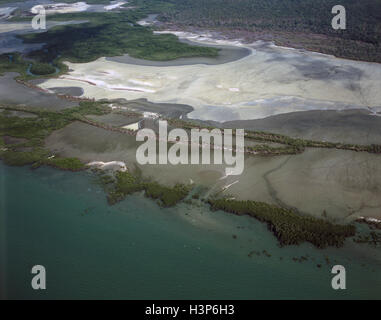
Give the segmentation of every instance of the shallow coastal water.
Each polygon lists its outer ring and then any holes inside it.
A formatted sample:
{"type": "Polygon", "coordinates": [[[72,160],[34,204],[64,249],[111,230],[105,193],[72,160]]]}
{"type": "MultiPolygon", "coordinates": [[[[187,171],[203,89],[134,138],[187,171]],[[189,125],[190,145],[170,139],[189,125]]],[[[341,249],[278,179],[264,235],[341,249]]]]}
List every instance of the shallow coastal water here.
{"type": "Polygon", "coordinates": [[[33,171],[27,168],[12,168],[0,164],[0,194],[2,198],[0,214],[0,290],[2,297],[42,299],[53,298],[123,298],[200,299],[311,298],[378,298],[381,291],[381,252],[366,246],[354,245],[350,240],[343,249],[318,250],[308,245],[293,247],[279,248],[274,237],[264,225],[253,219],[210,211],[202,207],[193,207],[183,204],[171,209],[160,209],[154,202],[139,195],[131,196],[117,206],[109,207],[99,186],[93,184],[93,176],[87,173],[73,173],[44,168],[33,171]],[[45,265],[47,272],[47,291],[32,291],[30,284],[31,278],[30,269],[37,264],[45,265]],[[343,264],[347,271],[347,291],[334,291],[331,287],[331,277],[330,269],[333,264],[343,264]],[[301,263],[293,262],[292,257],[308,256],[308,260],[301,263]],[[253,254],[248,256],[252,250],[260,252],[264,250],[271,256],[253,254]]]}

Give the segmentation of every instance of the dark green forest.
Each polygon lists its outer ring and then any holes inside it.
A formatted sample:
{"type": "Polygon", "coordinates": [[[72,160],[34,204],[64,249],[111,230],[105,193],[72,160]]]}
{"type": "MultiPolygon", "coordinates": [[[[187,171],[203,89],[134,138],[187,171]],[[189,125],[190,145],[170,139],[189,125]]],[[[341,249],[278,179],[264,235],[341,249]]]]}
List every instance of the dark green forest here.
{"type": "MultiPolygon", "coordinates": [[[[279,44],[305,48],[342,57],[363,60],[381,62],[381,52],[380,48],[381,36],[381,0],[343,0],[339,2],[335,0],[202,0],[165,0],[166,6],[159,18],[163,22],[189,28],[212,29],[226,32],[232,36],[243,37],[249,40],[263,39],[274,41],[279,44]],[[347,30],[334,30],[331,26],[331,21],[334,16],[331,12],[333,5],[341,4],[346,8],[347,30]]],[[[137,4],[148,6],[158,2],[153,0],[136,0],[137,4]]]]}

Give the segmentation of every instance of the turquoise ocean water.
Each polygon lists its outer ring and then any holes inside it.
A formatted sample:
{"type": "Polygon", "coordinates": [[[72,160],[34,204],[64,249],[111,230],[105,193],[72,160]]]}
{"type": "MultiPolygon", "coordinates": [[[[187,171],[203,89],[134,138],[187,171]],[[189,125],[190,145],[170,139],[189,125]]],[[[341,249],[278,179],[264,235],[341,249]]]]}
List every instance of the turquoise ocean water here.
{"type": "Polygon", "coordinates": [[[35,169],[6,167],[0,163],[0,298],[43,299],[70,298],[147,299],[306,299],[315,298],[320,299],[381,298],[381,250],[364,245],[355,245],[349,240],[344,248],[319,250],[307,244],[296,247],[279,248],[275,239],[265,225],[247,217],[239,217],[220,212],[210,212],[207,208],[182,204],[172,209],[163,209],[141,195],[135,195],[112,207],[107,205],[105,195],[90,173],[72,173],[46,168],[35,169]],[[347,270],[347,289],[336,291],[331,288],[331,267],[335,264],[342,264],[347,270]],[[31,268],[35,265],[42,265],[46,268],[47,290],[34,291],[31,286],[31,268]],[[308,260],[303,262],[295,262],[292,258],[306,256],[308,260]]]}

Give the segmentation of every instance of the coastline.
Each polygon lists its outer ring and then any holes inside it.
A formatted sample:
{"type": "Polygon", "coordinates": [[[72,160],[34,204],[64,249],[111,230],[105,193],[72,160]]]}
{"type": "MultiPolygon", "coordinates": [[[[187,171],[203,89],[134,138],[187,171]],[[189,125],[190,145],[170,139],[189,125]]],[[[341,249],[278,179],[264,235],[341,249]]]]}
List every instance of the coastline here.
{"type": "MultiPolygon", "coordinates": [[[[109,128],[113,130],[111,131],[120,132],[118,131],[122,132],[123,130],[123,132],[126,130],[122,129],[124,130],[117,128],[109,128]]],[[[107,128],[103,125],[97,124],[95,124],[101,128],[107,128]]],[[[92,102],[92,100],[88,101],[90,100],[83,100],[85,101],[92,102]]],[[[109,159],[106,161],[115,160],[113,159],[109,159]]],[[[153,109],[155,106],[156,105],[152,105],[153,109]]],[[[86,120],[87,122],[90,120],[86,120]]],[[[96,158],[93,160],[97,160],[96,158]]],[[[111,108],[114,109],[114,108],[115,107],[111,108]]],[[[123,110],[123,109],[124,108],[120,109],[123,110]]],[[[128,108],[130,108],[129,106],[128,108]]],[[[103,161],[105,161],[104,159],[103,161]]],[[[270,150],[271,152],[271,149],[270,150]]]]}
{"type": "Polygon", "coordinates": [[[0,163],[1,177],[7,184],[0,184],[0,194],[7,190],[9,195],[8,200],[2,203],[4,210],[0,211],[1,228],[0,251],[1,260],[0,279],[8,279],[0,287],[7,298],[41,298],[30,287],[29,275],[30,261],[44,261],[50,270],[50,277],[54,275],[59,281],[51,281],[45,295],[46,299],[87,299],[91,298],[134,299],[154,299],[158,296],[167,299],[264,299],[290,299],[290,291],[282,288],[292,288],[292,297],[325,299],[330,298],[366,299],[377,298],[381,286],[380,277],[380,251],[370,246],[349,242],[342,248],[315,249],[310,243],[280,248],[274,236],[266,230],[266,226],[248,217],[219,212],[211,212],[199,207],[182,204],[174,208],[160,208],[152,201],[139,194],[130,196],[124,201],[110,208],[106,202],[102,188],[93,182],[92,176],[85,173],[58,172],[50,168],[42,168],[37,171],[32,171],[26,168],[9,168],[0,163]],[[332,264],[340,264],[348,267],[352,278],[350,290],[339,293],[330,288],[332,264]],[[20,193],[20,182],[24,192],[20,193]],[[371,287],[363,284],[372,283],[371,287]]]}
{"type": "MultiPolygon", "coordinates": [[[[79,119],[80,121],[90,125],[93,126],[97,127],[104,130],[105,129],[109,131],[123,133],[128,133],[133,135],[133,132],[130,132],[130,130],[115,128],[108,126],[104,124],[98,123],[98,122],[87,119],[79,119]]],[[[275,137],[271,136],[269,137],[270,141],[273,141],[275,139],[273,138],[275,137]]],[[[232,183],[226,182],[228,183],[227,186],[231,186],[235,184],[236,183],[232,183]]],[[[97,163],[103,165],[105,161],[104,161],[101,163],[97,163]]],[[[132,190],[135,190],[135,187],[132,187],[132,190]]],[[[225,187],[224,187],[223,191],[227,188],[225,187]]],[[[72,155],[70,156],[74,156],[76,155],[72,155]]],[[[23,109],[24,111],[26,110],[24,109],[23,109]]]]}
{"type": "MultiPolygon", "coordinates": [[[[47,267],[50,280],[43,299],[107,299],[234,299],[375,299],[381,290],[381,107],[366,89],[372,67],[328,55],[280,46],[262,41],[247,43],[229,39],[179,32],[181,42],[216,47],[239,48],[236,53],[229,52],[221,59],[193,57],[166,62],[143,62],[128,56],[110,58],[102,57],[92,62],[61,64],[59,75],[11,79],[11,73],[0,74],[0,86],[5,83],[0,101],[0,194],[7,200],[0,202],[0,298],[41,298],[40,293],[30,289],[29,271],[33,261],[47,267]],[[198,165],[139,165],[136,158],[136,132],[147,127],[156,133],[155,147],[160,140],[158,120],[167,120],[169,129],[182,128],[188,135],[192,129],[245,129],[244,173],[238,177],[225,175],[227,164],[198,165]],[[331,290],[332,267],[336,265],[344,265],[350,278],[349,290],[331,290]],[[236,110],[246,103],[248,108],[274,108],[276,113],[257,118],[236,110]],[[242,77],[248,67],[243,63],[255,55],[263,58],[251,61],[255,71],[242,77]],[[343,98],[352,99],[351,93],[357,99],[350,107],[343,98]],[[322,95],[322,100],[309,99],[317,87],[316,96],[322,95]],[[205,77],[206,73],[221,74],[217,79],[205,77]],[[283,59],[291,61],[287,68],[280,68],[283,59]],[[240,95],[255,98],[242,102],[238,101],[240,95]],[[18,96],[7,104],[8,93],[18,96]],[[204,96],[192,97],[202,87],[204,96]],[[276,89],[267,93],[264,83],[276,89]],[[219,94],[226,105],[216,103],[219,94]],[[295,96],[282,92],[287,87],[295,96]],[[337,91],[337,101],[329,100],[337,91]],[[294,83],[303,90],[295,92],[294,83]],[[347,90],[339,97],[340,87],[347,90]],[[235,71],[236,76],[223,83],[235,71]],[[247,82],[260,75],[257,82],[247,82]],[[191,99],[180,100],[188,94],[191,99]],[[164,90],[173,90],[172,96],[164,90]],[[197,105],[201,100],[205,107],[197,105]]],[[[115,1],[103,10],[118,8],[126,2],[115,1]]],[[[157,18],[152,16],[138,22],[145,27],[157,18]]],[[[198,146],[210,148],[216,148],[210,139],[198,146]]],[[[165,138],[167,149],[172,144],[165,138]]]]}
{"type": "MultiPolygon", "coordinates": [[[[178,36],[182,36],[185,38],[195,40],[194,37],[198,38],[199,43],[206,44],[210,44],[212,43],[222,45],[241,46],[246,48],[250,50],[252,55],[256,49],[251,47],[245,47],[246,45],[236,41],[232,42],[225,40],[209,38],[204,35],[198,36],[200,35],[188,34],[181,34],[177,33],[178,36]]],[[[56,94],[57,97],[68,100],[72,101],[81,102],[87,101],[88,102],[95,102],[96,98],[94,97],[90,98],[79,97],[75,97],[68,95],[64,95],[56,94]]],[[[121,129],[109,127],[95,122],[88,119],[85,121],[82,119],[84,122],[97,127],[111,131],[118,132],[125,132],[121,129]]],[[[43,92],[49,92],[48,89],[41,88],[40,87],[25,81],[21,81],[19,82],[34,89],[40,88],[43,92]]],[[[136,90],[133,88],[129,88],[113,88],[116,90],[122,90],[127,89],[134,92],[151,93],[144,90],[142,91],[136,90]]],[[[288,48],[282,48],[268,43],[264,46],[274,47],[274,46],[278,49],[291,50],[288,48]]],[[[240,92],[239,88],[229,88],[229,91],[234,92],[240,92]]],[[[85,82],[90,85],[95,86],[97,82],[93,82],[89,80],[85,82]]],[[[258,45],[260,46],[264,43],[257,43],[253,45],[254,47],[258,45]]],[[[236,183],[232,183],[228,186],[234,185],[236,183]]],[[[271,154],[271,149],[267,149],[266,152],[269,150],[271,154]]],[[[243,60],[250,55],[242,58],[243,60]]],[[[136,83],[137,84],[146,84],[144,83],[136,83]]],[[[255,154],[258,151],[254,151],[255,154]]],[[[293,151],[292,154],[296,154],[293,151]]],[[[69,78],[65,80],[70,80],[69,78]]],[[[226,63],[228,64],[232,62],[226,63]]]]}

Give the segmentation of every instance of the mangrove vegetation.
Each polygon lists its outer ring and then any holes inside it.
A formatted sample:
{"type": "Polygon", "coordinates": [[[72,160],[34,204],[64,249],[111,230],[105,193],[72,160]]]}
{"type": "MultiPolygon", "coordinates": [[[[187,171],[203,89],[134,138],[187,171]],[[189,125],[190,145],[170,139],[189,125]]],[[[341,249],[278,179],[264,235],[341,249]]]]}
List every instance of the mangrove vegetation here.
{"type": "Polygon", "coordinates": [[[139,175],[128,171],[120,171],[115,174],[114,179],[109,176],[103,176],[102,184],[108,193],[108,202],[112,205],[124,199],[128,195],[138,192],[144,191],[146,197],[156,200],[161,207],[170,207],[174,206],[186,198],[190,191],[190,187],[183,184],[177,184],[172,187],[162,185],[157,182],[144,179],[139,175]]]}
{"type": "Polygon", "coordinates": [[[212,210],[220,210],[239,215],[248,215],[258,220],[267,224],[268,228],[276,237],[282,246],[291,245],[298,245],[304,242],[309,242],[319,248],[324,248],[328,246],[332,246],[339,247],[343,246],[345,239],[355,235],[356,229],[354,225],[345,225],[333,224],[325,220],[303,215],[290,209],[283,208],[265,203],[253,201],[242,201],[223,198],[212,198],[208,200],[212,210]]]}
{"type": "Polygon", "coordinates": [[[84,101],[77,107],[64,110],[60,112],[54,112],[43,110],[30,110],[26,108],[10,106],[1,106],[2,112],[0,112],[0,136],[2,139],[0,150],[0,157],[7,165],[19,166],[30,165],[35,168],[41,165],[47,165],[62,169],[75,171],[84,169],[86,166],[77,159],[71,158],[62,158],[53,154],[44,147],[44,139],[54,131],[62,128],[74,121],[84,119],[84,115],[89,114],[101,115],[109,111],[102,103],[84,101]],[[9,110],[35,114],[36,117],[19,117],[11,115],[9,110]],[[6,143],[5,137],[14,137],[13,142],[6,143]]]}

